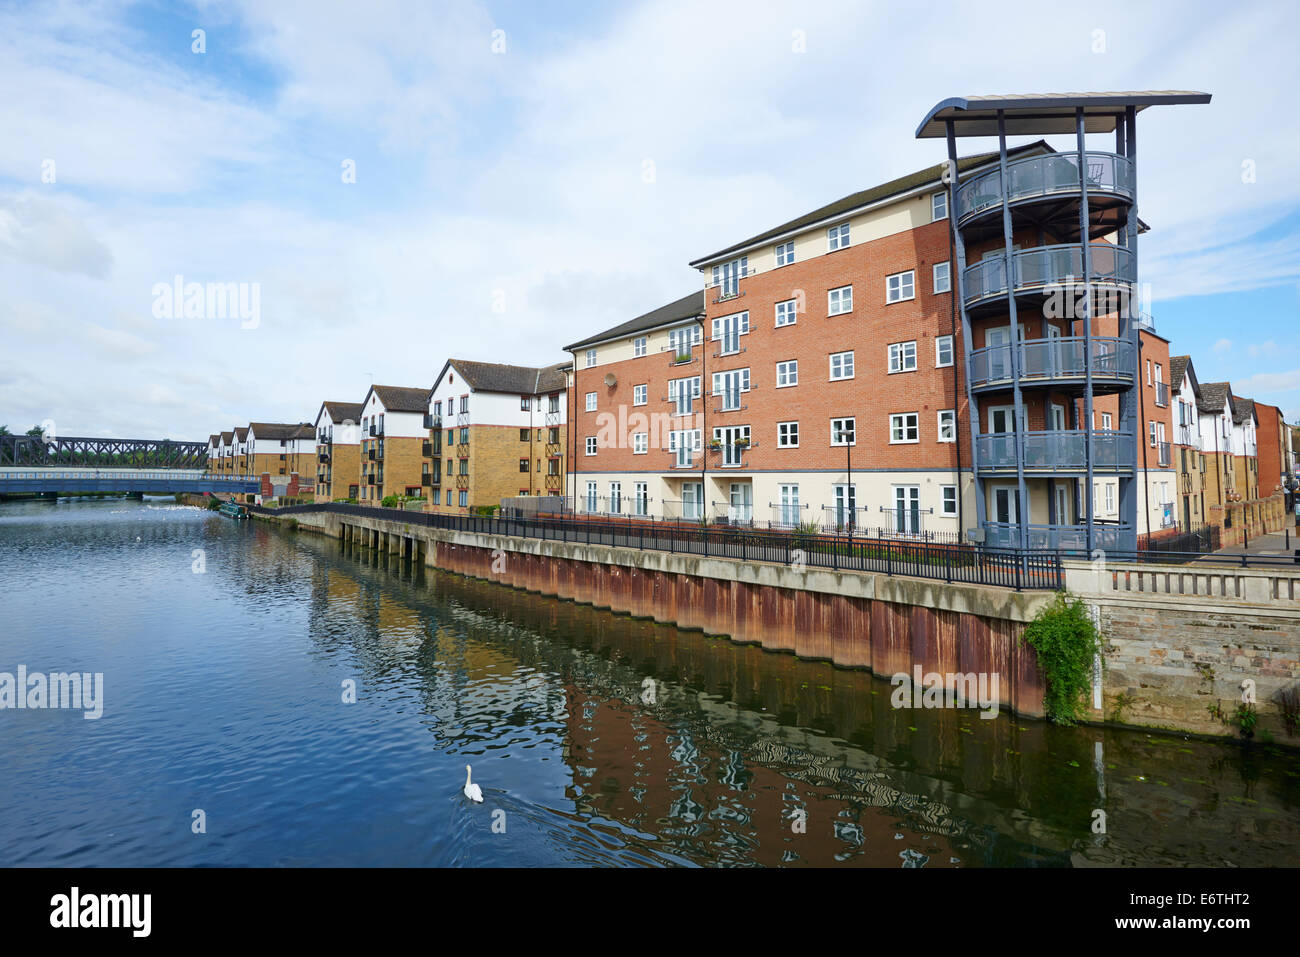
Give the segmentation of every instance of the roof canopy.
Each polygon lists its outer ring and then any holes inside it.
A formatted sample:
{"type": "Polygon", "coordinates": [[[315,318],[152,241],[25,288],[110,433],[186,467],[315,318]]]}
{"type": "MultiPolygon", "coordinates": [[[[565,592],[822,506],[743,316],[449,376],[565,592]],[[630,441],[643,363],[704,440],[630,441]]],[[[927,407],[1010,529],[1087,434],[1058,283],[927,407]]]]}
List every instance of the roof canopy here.
{"type": "Polygon", "coordinates": [[[997,111],[1005,112],[1006,135],[1040,135],[1076,132],[1075,110],[1082,107],[1086,133],[1114,132],[1118,118],[1131,105],[1137,112],[1155,105],[1201,104],[1210,102],[1210,94],[1192,91],[1129,91],[1109,92],[957,97],[943,100],[930,110],[915,132],[918,139],[946,137],[946,121],[953,120],[954,136],[997,136],[997,111]]]}

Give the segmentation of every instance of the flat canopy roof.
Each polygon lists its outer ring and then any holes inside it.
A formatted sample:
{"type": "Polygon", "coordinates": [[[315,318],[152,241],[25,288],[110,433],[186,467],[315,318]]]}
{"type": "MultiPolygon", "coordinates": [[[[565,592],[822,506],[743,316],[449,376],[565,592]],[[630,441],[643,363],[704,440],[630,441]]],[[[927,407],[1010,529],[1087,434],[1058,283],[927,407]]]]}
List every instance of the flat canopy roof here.
{"type": "Polygon", "coordinates": [[[1085,132],[1114,132],[1117,119],[1131,105],[1138,111],[1157,105],[1202,104],[1210,102],[1211,94],[1193,91],[1129,91],[1125,92],[1107,92],[955,97],[943,100],[930,110],[916,130],[916,138],[938,138],[946,136],[946,121],[953,120],[954,136],[997,136],[997,111],[1005,111],[1006,135],[1034,135],[1075,132],[1075,109],[1081,107],[1085,115],[1085,132]]]}

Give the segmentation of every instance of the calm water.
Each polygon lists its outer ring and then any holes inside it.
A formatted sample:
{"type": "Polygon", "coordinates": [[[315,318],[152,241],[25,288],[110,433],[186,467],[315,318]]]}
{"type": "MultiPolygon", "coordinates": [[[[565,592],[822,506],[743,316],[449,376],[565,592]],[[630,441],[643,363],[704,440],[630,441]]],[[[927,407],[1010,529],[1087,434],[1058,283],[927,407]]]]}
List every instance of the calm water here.
{"type": "Polygon", "coordinates": [[[988,722],[969,712],[893,711],[887,683],[866,675],[402,564],[320,539],[161,502],[66,502],[0,504],[0,672],[103,671],[106,707],[97,722],[70,711],[0,710],[0,865],[660,865],[1085,866],[1119,864],[1279,865],[1296,864],[1300,822],[1300,758],[1288,751],[1185,740],[1181,735],[1057,728],[1002,716],[988,722]],[[486,802],[472,806],[461,795],[468,762],[486,802]],[[1107,834],[1092,834],[1094,808],[1106,811],[1107,834]],[[206,834],[190,831],[195,808],[206,813],[206,834]],[[358,702],[343,703],[343,682],[356,681],[358,702]],[[202,549],[206,571],[194,573],[194,549],[202,549]],[[806,815],[806,834],[791,830],[799,812],[806,815]]]}

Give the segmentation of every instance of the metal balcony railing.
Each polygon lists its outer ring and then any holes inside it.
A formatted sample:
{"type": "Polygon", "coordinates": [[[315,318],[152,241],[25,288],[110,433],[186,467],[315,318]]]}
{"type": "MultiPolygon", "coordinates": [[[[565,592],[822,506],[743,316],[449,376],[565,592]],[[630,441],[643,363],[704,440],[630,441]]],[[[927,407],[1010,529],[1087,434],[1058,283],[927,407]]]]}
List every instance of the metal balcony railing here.
{"type": "Polygon", "coordinates": [[[371,461],[376,461],[376,450],[373,448],[367,450],[367,459],[371,461]]]}
{"type": "Polygon", "coordinates": [[[434,454],[432,442],[427,440],[422,442],[422,457],[430,457],[434,454]]]}
{"type": "Polygon", "coordinates": [[[1156,406],[1163,408],[1168,407],[1169,401],[1169,387],[1167,383],[1157,381],[1154,383],[1156,395],[1155,400],[1156,406]]]}
{"type": "MultiPolygon", "coordinates": [[[[1023,441],[1025,471],[1082,471],[1086,469],[1086,440],[1088,433],[1084,430],[1053,430],[1020,433],[1023,441]]],[[[1107,471],[1131,469],[1135,467],[1134,433],[1093,430],[1093,469],[1107,471]]],[[[1016,432],[977,435],[976,440],[980,470],[1014,470],[1016,466],[1016,432]]]]}
{"type": "MultiPolygon", "coordinates": [[[[1088,353],[1089,341],[1086,337],[1062,337],[1060,338],[1028,340],[1017,344],[1016,355],[1021,383],[1030,385],[1040,382],[1045,384],[1064,379],[1076,380],[1086,377],[1085,357],[1088,353]]],[[[1111,380],[1132,381],[1136,373],[1136,351],[1132,341],[1111,337],[1092,337],[1091,342],[1091,367],[1094,380],[1111,380]]],[[[1009,382],[1012,375],[1013,346],[1008,344],[986,347],[972,351],[969,358],[970,381],[973,388],[1009,382]]]]}
{"type": "Polygon", "coordinates": [[[325,463],[330,461],[330,451],[326,448],[318,449],[318,461],[325,463]]]}
{"type": "MultiPolygon", "coordinates": [[[[1064,244],[1027,249],[1013,253],[1009,277],[1005,254],[993,254],[968,267],[963,274],[964,300],[968,306],[1007,293],[1009,278],[1016,292],[1042,291],[1044,287],[1055,286],[1070,288],[1084,281],[1083,244],[1064,244]]],[[[1090,243],[1092,272],[1087,281],[1103,284],[1131,284],[1137,280],[1132,250],[1107,243],[1090,243]]]]}
{"type": "MultiPolygon", "coordinates": [[[[1015,203],[1051,196],[1080,194],[1080,179],[1077,154],[1061,153],[1012,161],[1007,164],[1008,202],[1015,203]]],[[[1107,193],[1130,200],[1134,197],[1134,167],[1132,161],[1116,154],[1103,152],[1087,152],[1085,177],[1089,195],[1107,193]]],[[[958,186],[956,201],[958,223],[963,223],[984,213],[991,213],[1001,205],[1003,195],[999,172],[995,169],[958,186]]]]}
{"type": "Polygon", "coordinates": [[[442,416],[426,413],[423,418],[423,427],[426,429],[440,429],[442,424],[442,416]]]}
{"type": "MultiPolygon", "coordinates": [[[[1028,548],[1086,552],[1087,548],[1087,525],[1062,525],[1030,524],[1027,528],[1028,548]]],[[[1093,527],[1093,549],[1120,550],[1131,527],[1125,524],[1096,522],[1093,527]]],[[[985,546],[992,548],[1018,548],[1020,526],[1016,524],[985,522],[985,546]]]]}
{"type": "Polygon", "coordinates": [[[1184,425],[1178,427],[1178,444],[1190,447],[1196,447],[1199,443],[1199,434],[1189,426],[1184,425]]]}
{"type": "Polygon", "coordinates": [[[1172,461],[1170,442],[1159,442],[1157,445],[1157,463],[1159,467],[1169,467],[1172,461]]]}
{"type": "Polygon", "coordinates": [[[719,524],[741,525],[750,526],[754,524],[754,508],[752,503],[733,504],[729,502],[711,502],[711,514],[714,521],[719,524]]]}

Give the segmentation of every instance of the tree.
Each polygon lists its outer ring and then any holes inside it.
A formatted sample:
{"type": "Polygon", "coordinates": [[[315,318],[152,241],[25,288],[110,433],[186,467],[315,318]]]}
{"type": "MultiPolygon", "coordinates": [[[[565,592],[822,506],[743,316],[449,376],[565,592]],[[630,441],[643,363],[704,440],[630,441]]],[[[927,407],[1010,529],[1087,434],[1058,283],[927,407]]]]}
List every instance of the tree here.
{"type": "Polygon", "coordinates": [[[44,435],[44,429],[39,425],[34,426],[26,432],[27,437],[42,438],[44,435]]]}
{"type": "Polygon", "coordinates": [[[0,436],[7,436],[11,434],[6,425],[0,425],[0,436]]]}

